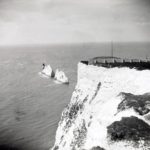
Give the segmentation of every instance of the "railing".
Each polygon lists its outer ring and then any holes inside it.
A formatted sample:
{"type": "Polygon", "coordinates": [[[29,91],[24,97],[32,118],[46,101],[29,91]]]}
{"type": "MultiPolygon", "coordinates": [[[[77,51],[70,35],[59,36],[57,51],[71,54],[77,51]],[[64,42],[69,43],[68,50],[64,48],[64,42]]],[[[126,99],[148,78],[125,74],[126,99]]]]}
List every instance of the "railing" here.
{"type": "Polygon", "coordinates": [[[97,58],[93,58],[88,61],[80,61],[83,63],[87,65],[91,65],[100,66],[112,68],[113,67],[124,67],[135,68],[139,70],[150,69],[150,60],[146,59],[127,59],[123,58],[111,57],[95,57],[97,58]]]}

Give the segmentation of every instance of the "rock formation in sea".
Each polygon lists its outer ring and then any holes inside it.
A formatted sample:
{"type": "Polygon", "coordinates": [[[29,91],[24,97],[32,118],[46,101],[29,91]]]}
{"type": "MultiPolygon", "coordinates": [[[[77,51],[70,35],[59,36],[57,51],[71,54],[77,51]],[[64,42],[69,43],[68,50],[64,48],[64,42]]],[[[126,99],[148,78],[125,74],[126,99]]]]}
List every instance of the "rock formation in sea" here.
{"type": "Polygon", "coordinates": [[[68,84],[69,82],[68,78],[67,77],[64,72],[58,69],[57,70],[56,68],[55,77],[54,76],[55,80],[60,81],[58,82],[68,84]]]}
{"type": "Polygon", "coordinates": [[[50,65],[46,65],[42,71],[41,73],[49,77],[54,77],[55,74],[51,66],[50,65]]]}
{"type": "Polygon", "coordinates": [[[77,84],[74,91],[70,102],[63,112],[58,127],[56,134],[55,143],[52,150],[150,150],[150,83],[150,62],[146,60],[135,60],[115,58],[99,57],[101,58],[95,58],[88,61],[83,61],[78,64],[78,75],[77,84]]]}

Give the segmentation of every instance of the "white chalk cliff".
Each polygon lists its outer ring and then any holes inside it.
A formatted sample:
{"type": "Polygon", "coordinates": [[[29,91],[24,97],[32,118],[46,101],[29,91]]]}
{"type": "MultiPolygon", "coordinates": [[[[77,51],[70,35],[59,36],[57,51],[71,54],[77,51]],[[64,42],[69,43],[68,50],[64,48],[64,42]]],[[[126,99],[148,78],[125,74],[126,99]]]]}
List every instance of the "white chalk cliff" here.
{"type": "Polygon", "coordinates": [[[150,150],[150,95],[150,70],[146,69],[140,70],[136,70],[135,68],[123,67],[115,67],[109,68],[100,66],[88,65],[79,62],[78,67],[78,77],[77,84],[73,93],[70,103],[64,110],[61,117],[56,134],[55,143],[52,150],[150,150]]]}

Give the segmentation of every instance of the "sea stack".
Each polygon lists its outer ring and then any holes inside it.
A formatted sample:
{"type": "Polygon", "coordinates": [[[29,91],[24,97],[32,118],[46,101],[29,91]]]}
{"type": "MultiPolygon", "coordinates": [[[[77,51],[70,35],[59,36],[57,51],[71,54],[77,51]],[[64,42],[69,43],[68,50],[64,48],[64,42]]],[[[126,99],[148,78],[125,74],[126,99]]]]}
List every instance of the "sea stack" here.
{"type": "Polygon", "coordinates": [[[42,71],[42,75],[43,74],[49,77],[54,77],[55,75],[55,74],[51,66],[50,65],[46,65],[42,71]]]}
{"type": "Polygon", "coordinates": [[[55,75],[54,79],[61,83],[68,84],[69,84],[69,80],[68,79],[64,72],[59,70],[60,69],[56,69],[55,74],[55,75]]]}
{"type": "Polygon", "coordinates": [[[78,75],[77,84],[75,89],[72,95],[71,101],[62,113],[61,120],[60,120],[56,134],[55,143],[52,150],[148,150],[150,143],[150,83],[150,63],[148,60],[130,59],[125,59],[110,57],[99,57],[88,60],[90,61],[83,61],[79,62],[78,67],[78,75]]]}

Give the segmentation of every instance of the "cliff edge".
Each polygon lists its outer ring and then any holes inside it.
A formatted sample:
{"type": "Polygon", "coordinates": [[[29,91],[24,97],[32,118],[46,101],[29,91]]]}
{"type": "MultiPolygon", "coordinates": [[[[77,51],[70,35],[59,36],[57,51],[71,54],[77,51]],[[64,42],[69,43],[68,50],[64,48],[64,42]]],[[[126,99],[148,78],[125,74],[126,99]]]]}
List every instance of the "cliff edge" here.
{"type": "Polygon", "coordinates": [[[103,57],[99,58],[95,58],[88,61],[83,61],[78,64],[78,77],[77,84],[73,93],[70,103],[64,110],[62,114],[56,134],[55,144],[51,150],[121,150],[146,150],[150,149],[150,93],[150,68],[149,61],[145,60],[128,60],[117,58],[112,58],[103,57]]]}

